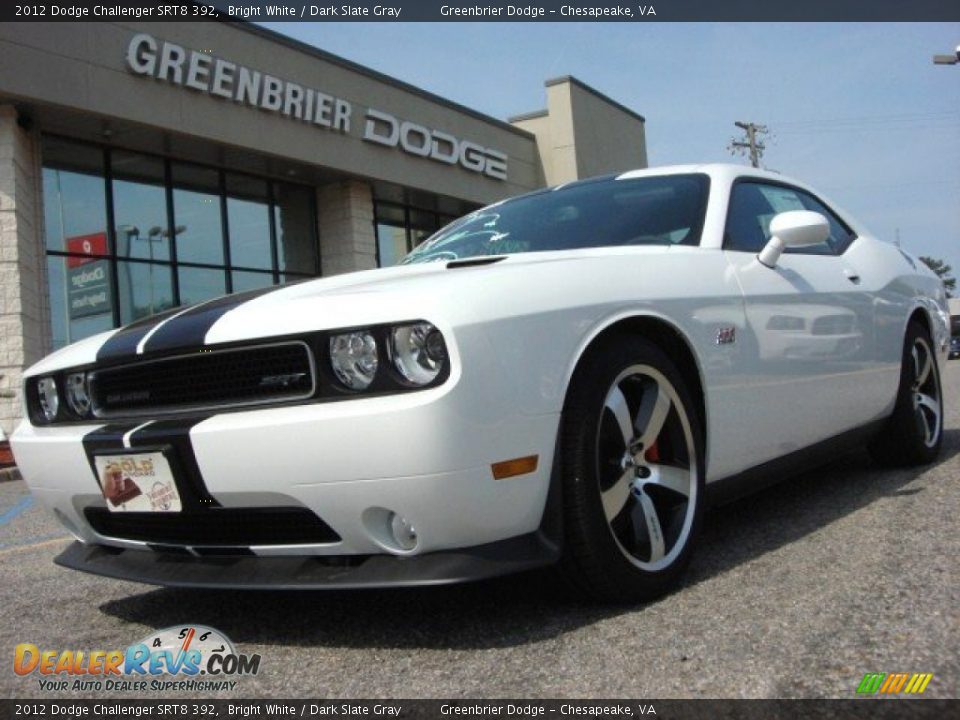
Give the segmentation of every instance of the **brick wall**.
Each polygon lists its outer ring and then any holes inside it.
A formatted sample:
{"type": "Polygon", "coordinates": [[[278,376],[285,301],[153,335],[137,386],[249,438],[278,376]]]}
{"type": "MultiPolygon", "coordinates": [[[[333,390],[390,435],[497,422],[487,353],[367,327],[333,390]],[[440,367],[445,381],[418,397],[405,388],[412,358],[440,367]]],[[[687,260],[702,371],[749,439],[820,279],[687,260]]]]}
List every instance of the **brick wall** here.
{"type": "Polygon", "coordinates": [[[21,416],[20,389],[22,370],[50,352],[49,311],[46,288],[46,269],[42,238],[39,141],[36,133],[19,127],[16,110],[9,106],[0,106],[0,377],[0,426],[8,436],[21,416]]]}
{"type": "Polygon", "coordinates": [[[318,221],[321,253],[321,269],[324,277],[357,270],[372,269],[376,267],[376,240],[373,223],[373,209],[372,188],[362,181],[349,180],[328,184],[317,190],[318,221]]]}

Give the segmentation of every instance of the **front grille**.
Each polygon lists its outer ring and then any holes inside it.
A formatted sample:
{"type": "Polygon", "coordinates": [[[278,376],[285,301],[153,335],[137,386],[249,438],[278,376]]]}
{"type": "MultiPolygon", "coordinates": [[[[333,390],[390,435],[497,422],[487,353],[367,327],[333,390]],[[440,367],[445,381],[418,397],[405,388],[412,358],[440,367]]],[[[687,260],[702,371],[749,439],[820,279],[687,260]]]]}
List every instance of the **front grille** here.
{"type": "Polygon", "coordinates": [[[142,362],[95,371],[90,375],[90,390],[95,416],[105,418],[164,414],[196,409],[250,405],[309,398],[315,389],[314,366],[310,349],[302,341],[279,344],[211,351],[199,351],[189,355],[142,362]]]}
{"type": "Polygon", "coordinates": [[[93,529],[102,536],[160,544],[216,547],[261,545],[322,544],[340,542],[340,536],[316,515],[305,508],[288,507],[274,508],[215,508],[175,513],[131,512],[112,512],[103,507],[89,507],[84,510],[86,519],[93,529]]]}

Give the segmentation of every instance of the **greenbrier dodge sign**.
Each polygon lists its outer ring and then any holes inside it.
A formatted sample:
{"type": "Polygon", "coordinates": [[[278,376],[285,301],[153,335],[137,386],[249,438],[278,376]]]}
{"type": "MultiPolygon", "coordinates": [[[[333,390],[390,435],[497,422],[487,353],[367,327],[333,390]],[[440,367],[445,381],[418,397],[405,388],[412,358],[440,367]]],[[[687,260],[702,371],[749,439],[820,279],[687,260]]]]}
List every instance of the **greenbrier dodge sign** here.
{"type": "MultiPolygon", "coordinates": [[[[346,135],[350,134],[354,115],[352,103],[316,89],[270,75],[204,52],[186,49],[179,45],[156,39],[145,32],[132,36],[126,55],[127,66],[134,73],[284,116],[346,135]]],[[[363,120],[362,140],[397,149],[411,155],[462,168],[499,180],[507,179],[507,154],[414,122],[399,119],[391,114],[369,107],[363,120]]]]}

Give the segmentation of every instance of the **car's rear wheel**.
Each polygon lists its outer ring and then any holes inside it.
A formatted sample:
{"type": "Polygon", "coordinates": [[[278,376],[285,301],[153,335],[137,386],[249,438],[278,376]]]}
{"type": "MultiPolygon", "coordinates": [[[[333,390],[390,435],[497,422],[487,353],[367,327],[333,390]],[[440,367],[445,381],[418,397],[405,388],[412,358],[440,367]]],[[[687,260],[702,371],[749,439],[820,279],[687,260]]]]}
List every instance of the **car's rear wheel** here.
{"type": "Polygon", "coordinates": [[[701,520],[704,476],[702,430],[687,385],[675,364],[658,347],[640,337],[619,336],[596,346],[583,358],[573,380],[562,417],[561,468],[564,496],[565,544],[562,568],[576,586],[595,598],[616,601],[651,599],[673,588],[687,564],[701,520]]]}
{"type": "Polygon", "coordinates": [[[926,329],[919,323],[911,321],[906,332],[898,393],[893,413],[878,436],[868,446],[874,459],[884,465],[903,466],[926,464],[934,460],[939,453],[942,442],[943,426],[943,411],[940,376],[932,341],[926,329]]]}

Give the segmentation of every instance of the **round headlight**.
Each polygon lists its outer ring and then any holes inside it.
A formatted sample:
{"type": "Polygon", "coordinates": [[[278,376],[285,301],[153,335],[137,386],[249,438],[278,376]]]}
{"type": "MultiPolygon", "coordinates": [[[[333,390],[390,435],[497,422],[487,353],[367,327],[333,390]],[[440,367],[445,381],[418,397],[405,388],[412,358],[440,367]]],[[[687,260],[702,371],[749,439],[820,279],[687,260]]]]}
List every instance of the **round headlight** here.
{"type": "Polygon", "coordinates": [[[435,380],[441,371],[447,359],[447,351],[443,336],[437,328],[429,323],[420,323],[412,325],[405,325],[394,328],[391,333],[391,352],[394,365],[405,379],[416,385],[426,385],[435,380]]]}
{"type": "Polygon", "coordinates": [[[72,373],[67,375],[66,380],[66,395],[68,404],[71,410],[76,414],[82,417],[86,416],[90,410],[90,399],[87,390],[86,375],[83,373],[72,373]]]}
{"type": "Polygon", "coordinates": [[[378,353],[375,339],[368,331],[351,332],[330,337],[331,366],[338,380],[352,390],[362,390],[368,387],[374,379],[378,365],[378,353]]]}
{"type": "Polygon", "coordinates": [[[37,384],[37,389],[40,407],[45,418],[49,423],[56,419],[59,408],[59,398],[56,383],[53,377],[44,377],[39,380],[37,384]]]}

